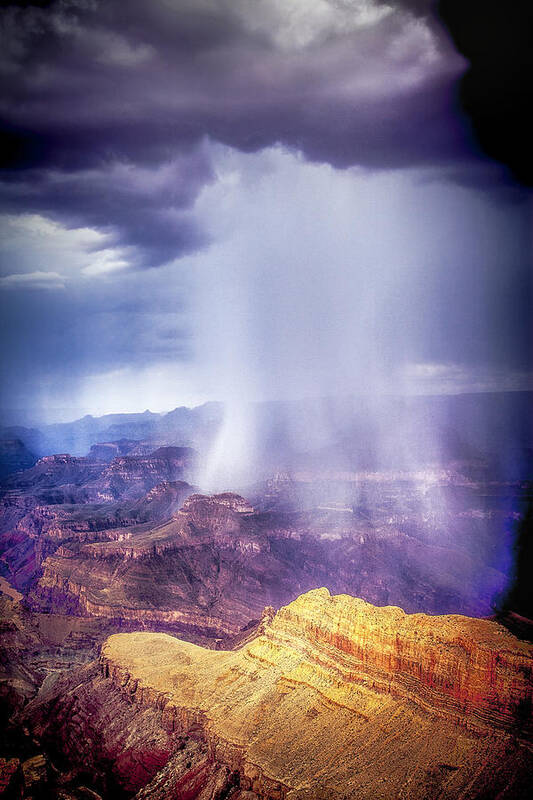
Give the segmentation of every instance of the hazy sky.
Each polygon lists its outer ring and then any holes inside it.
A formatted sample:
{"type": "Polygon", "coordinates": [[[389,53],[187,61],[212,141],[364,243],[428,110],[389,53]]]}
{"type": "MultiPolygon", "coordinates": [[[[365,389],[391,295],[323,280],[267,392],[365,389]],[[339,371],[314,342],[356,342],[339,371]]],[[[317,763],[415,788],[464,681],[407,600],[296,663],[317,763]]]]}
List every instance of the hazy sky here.
{"type": "MultiPolygon", "coordinates": [[[[531,195],[523,150],[511,135],[520,125],[514,109],[499,100],[497,120],[489,115],[490,86],[520,50],[512,41],[519,24],[482,29],[474,68],[460,55],[431,2],[380,2],[370,0],[58,0],[51,3],[20,2],[3,8],[0,56],[4,168],[0,185],[0,309],[3,349],[3,409],[26,409],[38,419],[112,411],[163,410],[208,399],[252,399],[381,391],[456,391],[527,387],[531,370],[531,195]],[[459,83],[463,77],[463,98],[475,125],[460,110],[459,83]],[[485,132],[505,130],[505,142],[485,132]]],[[[468,54],[473,26],[454,40],[468,54]]],[[[458,11],[452,2],[443,2],[447,14],[458,11]]]]}

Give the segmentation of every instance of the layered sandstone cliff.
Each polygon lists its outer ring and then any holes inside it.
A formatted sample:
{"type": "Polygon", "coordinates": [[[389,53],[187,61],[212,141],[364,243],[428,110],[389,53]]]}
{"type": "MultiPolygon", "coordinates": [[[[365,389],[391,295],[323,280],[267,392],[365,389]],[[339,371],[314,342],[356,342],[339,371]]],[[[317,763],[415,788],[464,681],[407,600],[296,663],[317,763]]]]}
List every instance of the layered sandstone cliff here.
{"type": "Polygon", "coordinates": [[[7,567],[9,578],[18,588],[25,589],[32,581],[44,559],[53,552],[61,541],[90,541],[119,538],[111,529],[149,521],[155,523],[169,518],[193,489],[181,479],[188,469],[194,454],[189,448],[160,448],[149,456],[131,456],[113,459],[110,464],[63,454],[43,457],[30,469],[9,478],[0,489],[0,557],[7,567]]]}
{"type": "MultiPolygon", "coordinates": [[[[108,528],[96,535],[83,530],[88,521],[81,515],[82,529],[74,531],[74,523],[67,521],[52,527],[54,552],[48,551],[37,585],[31,591],[30,600],[35,608],[56,613],[70,612],[138,623],[139,627],[168,630],[195,641],[235,636],[253,620],[257,620],[266,605],[278,607],[320,584],[336,593],[349,592],[381,605],[393,601],[411,610],[469,606],[466,598],[478,592],[474,579],[477,563],[465,555],[433,545],[423,545],[412,537],[374,528],[341,511],[327,510],[316,514],[258,513],[241,496],[231,493],[208,496],[192,493],[173,517],[155,525],[157,508],[169,509],[156,500],[160,486],[144,497],[142,515],[139,506],[130,507],[130,521],[134,511],[140,524],[108,528]],[[440,581],[449,582],[457,589],[455,594],[440,589],[440,581]],[[145,516],[153,518],[153,522],[141,523],[145,516]]],[[[115,506],[102,506],[97,513],[109,516],[115,506]]],[[[49,525],[46,540],[49,544],[52,533],[49,525]]]]}
{"type": "Polygon", "coordinates": [[[175,481],[190,477],[196,453],[190,448],[184,447],[161,447],[148,455],[128,455],[116,457],[107,465],[96,479],[86,484],[86,489],[94,500],[98,502],[111,502],[121,499],[137,499],[158,484],[164,481],[175,481]]]}
{"type": "MultiPolygon", "coordinates": [[[[0,555],[10,581],[21,591],[32,588],[48,555],[38,601],[40,610],[63,613],[87,599],[115,620],[118,610],[96,588],[122,582],[125,593],[121,606],[142,622],[137,610],[177,611],[173,596],[181,593],[192,608],[232,626],[234,632],[258,616],[265,605],[281,606],[308,589],[324,584],[334,593],[348,592],[378,605],[396,604],[411,612],[492,614],[492,601],[505,588],[503,532],[515,524],[514,512],[502,511],[500,500],[480,484],[450,482],[444,474],[428,471],[411,475],[360,473],[357,484],[322,478],[319,484],[304,482],[311,476],[296,474],[307,498],[304,507],[323,498],[318,508],[297,512],[281,508],[295,506],[294,485],[284,503],[260,494],[254,498],[255,509],[240,496],[228,492],[214,497],[195,495],[182,507],[181,527],[187,527],[187,536],[173,536],[178,522],[173,516],[187,495],[196,490],[168,477],[185,472],[194,457],[189,449],[163,447],[150,453],[120,455],[108,463],[62,455],[46,458],[11,482],[0,500],[0,555]],[[161,487],[184,486],[184,492],[160,492],[161,487]],[[124,541],[124,548],[105,542],[124,541]],[[164,521],[170,536],[160,530],[164,521]],[[173,561],[166,570],[166,555],[173,561]]],[[[496,494],[510,488],[494,486],[496,494]]]]}
{"type": "Polygon", "coordinates": [[[314,655],[311,659],[341,675],[343,693],[347,684],[365,684],[380,692],[406,699],[433,712],[440,713],[469,728],[483,730],[485,725],[515,730],[518,721],[523,732],[533,733],[530,727],[533,695],[533,647],[516,639],[504,628],[491,620],[478,620],[458,615],[431,616],[424,614],[408,614],[396,607],[377,608],[362,600],[344,595],[332,597],[323,588],[303,596],[279,611],[265,635],[273,645],[295,647],[306,654],[312,646],[314,655]]]}
{"type": "MultiPolygon", "coordinates": [[[[289,581],[288,569],[271,556],[269,538],[253,518],[253,510],[240,495],[227,493],[211,497],[192,495],[172,518],[158,525],[150,523],[108,530],[95,542],[73,546],[73,541],[57,549],[44,561],[42,575],[29,596],[33,606],[57,613],[66,609],[75,613],[131,622],[136,621],[140,627],[172,630],[195,640],[237,636],[253,619],[257,620],[264,606],[287,598],[289,581]]],[[[143,507],[150,505],[150,492],[143,507]]]]}
{"type": "Polygon", "coordinates": [[[0,548],[2,559],[9,567],[11,581],[20,588],[27,589],[45,559],[57,552],[60,546],[68,544],[74,550],[68,551],[65,547],[60,551],[69,557],[83,543],[129,539],[136,533],[156,527],[158,523],[169,518],[182,504],[184,499],[193,491],[193,487],[183,481],[164,481],[152,488],[141,499],[108,503],[59,503],[47,505],[36,504],[35,495],[27,506],[28,497],[18,496],[18,502],[13,505],[15,497],[11,494],[3,498],[3,518],[0,522],[0,548]]]}
{"type": "Polygon", "coordinates": [[[530,766],[532,747],[531,712],[533,649],[493,622],[448,616],[407,615],[397,607],[379,608],[345,595],[331,597],[326,589],[311,591],[264,621],[261,634],[233,653],[207,650],[163,634],[140,633],[111,635],[102,651],[99,674],[78,675],[54,694],[45,692],[27,711],[37,734],[61,744],[63,755],[76,760],[75,741],[102,735],[100,759],[112,764],[112,780],[139,798],[205,798],[315,800],[350,798],[406,798],[526,798],[533,788],[530,766]],[[128,726],[127,752],[121,752],[123,734],[115,719],[128,726]],[[67,720],[75,713],[75,737],[67,720]],[[53,706],[56,719],[48,719],[47,710],[53,706]],[[158,742],[150,760],[150,741],[158,742]],[[185,747],[188,759],[179,756],[185,747]]]}

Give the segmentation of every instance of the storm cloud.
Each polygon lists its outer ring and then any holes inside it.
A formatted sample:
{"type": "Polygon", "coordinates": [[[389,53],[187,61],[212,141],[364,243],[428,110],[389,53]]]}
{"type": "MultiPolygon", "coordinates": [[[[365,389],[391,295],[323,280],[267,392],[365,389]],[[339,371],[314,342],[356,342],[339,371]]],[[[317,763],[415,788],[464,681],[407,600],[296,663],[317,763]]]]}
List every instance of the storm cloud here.
{"type": "MultiPolygon", "coordinates": [[[[354,0],[56,0],[52,2],[14,2],[2,8],[0,38],[2,169],[0,188],[4,408],[31,407],[46,415],[53,405],[88,411],[155,409],[207,399],[255,398],[415,388],[425,391],[523,387],[530,369],[531,197],[506,166],[525,183],[525,148],[511,164],[511,136],[504,149],[483,142],[492,119],[479,126],[460,88],[489,56],[476,51],[475,25],[467,36],[458,36],[450,2],[354,0]]],[[[491,81],[475,80],[478,101],[491,81]]]]}
{"type": "Polygon", "coordinates": [[[369,2],[280,2],[163,0],[101,3],[93,0],[62,0],[49,4],[20,4],[4,8],[1,45],[4,91],[0,107],[5,172],[0,196],[7,210],[43,213],[69,226],[90,225],[106,232],[115,243],[133,248],[126,257],[130,267],[154,267],[207,244],[190,211],[201,188],[213,178],[202,143],[207,138],[249,153],[279,143],[303,153],[306,158],[342,167],[358,164],[379,169],[451,162],[465,156],[460,127],[452,114],[453,80],[464,66],[444,35],[426,21],[424,4],[387,5],[369,2]]]}

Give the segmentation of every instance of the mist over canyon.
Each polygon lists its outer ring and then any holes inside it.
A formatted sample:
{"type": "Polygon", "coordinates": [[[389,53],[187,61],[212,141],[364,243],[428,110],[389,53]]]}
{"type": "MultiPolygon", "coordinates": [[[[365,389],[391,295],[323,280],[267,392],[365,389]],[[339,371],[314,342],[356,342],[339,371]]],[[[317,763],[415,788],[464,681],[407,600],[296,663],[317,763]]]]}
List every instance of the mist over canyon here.
{"type": "MultiPolygon", "coordinates": [[[[223,404],[177,409],[166,414],[111,415],[36,429],[4,428],[5,457],[0,513],[2,640],[1,706],[6,722],[0,765],[6,791],[50,797],[216,797],[220,790],[242,798],[373,796],[385,773],[384,798],[406,790],[415,799],[437,790],[453,796],[484,797],[504,788],[514,798],[526,797],[530,787],[532,612],[527,548],[530,535],[530,396],[527,392],[383,399],[379,405],[362,398],[254,405],[254,455],[239,491],[214,491],[201,482],[227,433],[223,404]],[[288,746],[273,720],[290,713],[299,734],[286,767],[279,758],[288,746]],[[333,744],[321,767],[317,767],[317,725],[323,735],[342,724],[343,737],[327,734],[333,744]],[[188,667],[203,688],[167,704],[171,688],[189,686],[188,667]],[[420,732],[431,730],[432,752],[425,752],[420,732]],[[85,454],[48,454],[60,444],[85,454]],[[13,453],[27,457],[33,447],[32,466],[18,463],[13,453]],[[390,450],[380,448],[386,416],[390,450]],[[398,767],[383,771],[393,753],[398,767]],[[343,767],[324,768],[342,755],[343,767]],[[318,428],[326,413],[332,427],[318,428]],[[369,734],[375,745],[364,751],[369,734]]],[[[228,469],[219,473],[221,481],[235,479],[235,451],[227,447],[228,469]]]]}

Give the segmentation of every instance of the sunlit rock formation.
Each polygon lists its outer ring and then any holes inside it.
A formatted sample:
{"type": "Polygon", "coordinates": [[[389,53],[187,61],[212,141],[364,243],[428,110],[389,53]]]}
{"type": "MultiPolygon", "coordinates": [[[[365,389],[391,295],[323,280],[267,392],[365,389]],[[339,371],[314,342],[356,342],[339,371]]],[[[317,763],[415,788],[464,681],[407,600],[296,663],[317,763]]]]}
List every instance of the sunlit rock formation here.
{"type": "Polygon", "coordinates": [[[531,712],[533,649],[493,622],[454,616],[405,615],[398,607],[377,608],[346,595],[333,597],[323,588],[299,597],[263,626],[263,633],[239,650],[230,652],[210,651],[163,634],[140,633],[111,636],[102,650],[99,671],[91,667],[59,682],[30,705],[26,713],[37,736],[50,743],[73,765],[91,765],[102,786],[117,786],[138,798],[213,798],[291,800],[358,798],[523,798],[533,788],[528,770],[532,739],[531,712]]]}

